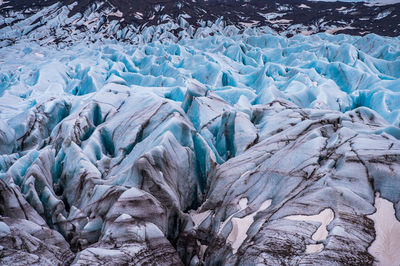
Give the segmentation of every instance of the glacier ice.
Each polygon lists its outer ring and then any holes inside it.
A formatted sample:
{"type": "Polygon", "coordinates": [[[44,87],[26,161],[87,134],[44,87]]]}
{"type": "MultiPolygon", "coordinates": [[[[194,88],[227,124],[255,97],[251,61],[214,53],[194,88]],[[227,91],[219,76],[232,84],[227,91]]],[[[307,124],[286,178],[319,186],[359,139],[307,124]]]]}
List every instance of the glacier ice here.
{"type": "Polygon", "coordinates": [[[371,264],[377,254],[368,252],[376,234],[373,218],[377,207],[376,192],[393,205],[395,218],[400,221],[400,39],[370,35],[363,37],[322,34],[287,38],[272,34],[239,34],[235,31],[202,38],[143,42],[138,45],[108,41],[85,44],[80,42],[68,47],[43,47],[34,42],[20,41],[11,46],[0,48],[0,59],[6,63],[0,65],[0,196],[2,200],[0,224],[2,264],[22,259],[40,264],[60,264],[67,261],[76,265],[91,263],[108,263],[241,264],[265,263],[276,264],[338,263],[371,264]]]}

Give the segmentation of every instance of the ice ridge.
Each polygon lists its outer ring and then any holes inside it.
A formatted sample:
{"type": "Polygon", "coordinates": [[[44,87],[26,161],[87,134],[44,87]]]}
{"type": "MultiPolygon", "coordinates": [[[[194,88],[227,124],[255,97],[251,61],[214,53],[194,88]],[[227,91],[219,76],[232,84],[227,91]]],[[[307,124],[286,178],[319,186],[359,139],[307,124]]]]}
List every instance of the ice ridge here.
{"type": "Polygon", "coordinates": [[[20,259],[41,265],[69,263],[76,265],[95,263],[215,265],[220,263],[246,265],[267,262],[271,264],[343,263],[370,264],[377,260],[390,261],[367,251],[375,239],[374,220],[381,221],[378,211],[373,219],[367,218],[375,212],[376,192],[394,208],[394,224],[400,220],[400,39],[374,35],[358,36],[320,34],[309,36],[297,35],[291,38],[249,30],[241,34],[217,34],[203,38],[184,38],[178,41],[157,41],[135,45],[111,42],[77,43],[68,47],[44,47],[32,42],[20,42],[0,49],[0,153],[0,190],[2,206],[0,220],[0,251],[9,255],[0,257],[1,263],[9,264],[20,259]],[[313,237],[323,228],[324,237],[313,237]],[[322,217],[328,211],[330,217],[322,217]]]}

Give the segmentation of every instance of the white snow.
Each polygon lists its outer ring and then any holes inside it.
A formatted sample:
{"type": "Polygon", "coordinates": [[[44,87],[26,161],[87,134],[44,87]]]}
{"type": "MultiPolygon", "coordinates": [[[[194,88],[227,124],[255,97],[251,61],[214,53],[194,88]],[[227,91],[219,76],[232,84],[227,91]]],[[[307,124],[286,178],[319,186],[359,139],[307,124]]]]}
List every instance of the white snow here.
{"type": "Polygon", "coordinates": [[[85,251],[93,253],[97,255],[104,256],[112,256],[110,257],[117,256],[121,256],[122,252],[118,250],[109,249],[99,248],[89,248],[85,251]]]}
{"type": "Polygon", "coordinates": [[[300,8],[305,8],[309,9],[310,7],[304,4],[300,4],[299,7],[300,8]]]}
{"type": "Polygon", "coordinates": [[[326,30],[326,33],[333,34],[341,30],[352,29],[352,27],[348,26],[344,27],[337,27],[326,30]]]}
{"type": "Polygon", "coordinates": [[[310,221],[317,222],[321,223],[321,224],[317,230],[312,236],[312,240],[318,241],[325,240],[328,235],[327,226],[334,218],[334,214],[332,210],[330,208],[326,208],[318,214],[316,215],[294,215],[285,217],[285,219],[293,220],[298,221],[310,221]]]}
{"type": "Polygon", "coordinates": [[[118,217],[117,218],[115,221],[116,222],[120,222],[132,219],[132,216],[128,214],[122,213],[124,214],[122,214],[118,217]]]}
{"type": "Polygon", "coordinates": [[[253,27],[259,23],[259,21],[253,20],[251,21],[253,22],[239,22],[239,24],[240,24],[247,27],[253,27]]]}
{"type": "Polygon", "coordinates": [[[306,249],[305,253],[308,254],[317,253],[322,251],[324,247],[324,245],[322,244],[308,244],[307,246],[306,244],[306,249]]]}
{"type": "Polygon", "coordinates": [[[205,252],[208,247],[207,245],[203,245],[199,242],[201,241],[196,240],[197,244],[200,248],[199,252],[198,254],[200,259],[203,259],[205,252]]]}
{"type": "MultiPolygon", "coordinates": [[[[331,208],[326,208],[318,214],[316,215],[296,215],[286,216],[285,219],[293,220],[298,221],[307,221],[318,222],[321,224],[312,236],[312,239],[316,241],[321,241],[326,239],[328,235],[328,232],[327,227],[329,224],[334,218],[334,214],[331,208]]],[[[318,252],[322,250],[323,246],[322,244],[313,244],[309,245],[306,245],[306,253],[311,253],[318,252]]]]}
{"type": "Polygon", "coordinates": [[[386,17],[392,13],[392,10],[388,9],[390,10],[386,10],[380,13],[376,16],[376,20],[378,20],[382,19],[386,17]]]}
{"type": "Polygon", "coordinates": [[[223,229],[230,220],[231,222],[231,220],[233,216],[246,208],[247,208],[247,204],[248,202],[247,198],[241,198],[239,201],[238,206],[239,204],[239,210],[230,215],[227,219],[225,219],[223,223],[220,226],[218,232],[219,235],[223,229]]]}
{"type": "Polygon", "coordinates": [[[122,17],[123,15],[123,13],[119,10],[117,10],[117,11],[109,13],[108,15],[111,16],[122,17]]]}
{"type": "Polygon", "coordinates": [[[285,19],[281,19],[277,20],[271,20],[268,22],[275,23],[284,24],[288,24],[293,20],[285,19]]]}
{"type": "Polygon", "coordinates": [[[39,58],[44,58],[44,55],[40,53],[34,53],[35,56],[39,58]]]}
{"type": "MultiPolygon", "coordinates": [[[[230,242],[233,250],[234,255],[247,237],[247,232],[252,223],[253,223],[254,219],[258,212],[265,210],[271,205],[272,201],[273,200],[269,199],[262,203],[258,210],[242,218],[239,218],[235,217],[231,219],[232,223],[232,229],[227,239],[228,242],[230,242]]],[[[246,206],[242,206],[240,207],[244,207],[246,206]]]]}
{"type": "Polygon", "coordinates": [[[374,256],[378,261],[378,265],[385,266],[400,265],[400,221],[396,219],[393,203],[385,199],[380,197],[379,193],[377,193],[375,199],[375,204],[376,212],[368,216],[368,217],[374,221],[374,225],[376,233],[376,239],[371,245],[368,250],[370,254],[374,256]]]}
{"type": "Polygon", "coordinates": [[[269,21],[279,17],[281,17],[287,14],[285,13],[273,13],[275,12],[267,13],[259,13],[261,12],[257,13],[262,16],[269,21]]]}
{"type": "Polygon", "coordinates": [[[135,12],[135,17],[141,19],[143,18],[143,13],[139,12],[135,12]]]}
{"type": "Polygon", "coordinates": [[[207,210],[207,211],[199,213],[193,213],[192,211],[191,215],[190,213],[193,223],[194,221],[195,227],[197,227],[211,214],[211,210],[207,210]]]}

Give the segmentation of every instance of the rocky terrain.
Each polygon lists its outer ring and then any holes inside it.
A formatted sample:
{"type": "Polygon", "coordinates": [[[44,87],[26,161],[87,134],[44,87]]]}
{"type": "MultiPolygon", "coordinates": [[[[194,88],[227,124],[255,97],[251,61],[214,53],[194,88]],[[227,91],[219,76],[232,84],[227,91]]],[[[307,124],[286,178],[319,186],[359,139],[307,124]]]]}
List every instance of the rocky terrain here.
{"type": "Polygon", "coordinates": [[[298,34],[308,35],[320,32],[327,32],[333,34],[343,33],[363,36],[370,33],[374,33],[379,35],[397,37],[400,33],[400,3],[395,1],[389,4],[383,5],[378,2],[331,2],[292,0],[269,1],[261,0],[183,0],[179,1],[161,0],[106,0],[102,1],[86,0],[66,0],[62,1],[54,0],[41,0],[31,1],[0,1],[0,47],[10,45],[21,39],[35,40],[44,45],[56,44],[71,45],[84,39],[91,42],[97,41],[101,39],[115,39],[121,41],[138,44],[141,40],[151,41],[158,40],[161,34],[162,40],[174,38],[196,38],[200,35],[214,34],[228,25],[234,28],[229,30],[233,33],[237,31],[242,31],[248,27],[277,32],[288,37],[298,34]],[[203,32],[206,26],[212,29],[208,32],[203,32]]]}

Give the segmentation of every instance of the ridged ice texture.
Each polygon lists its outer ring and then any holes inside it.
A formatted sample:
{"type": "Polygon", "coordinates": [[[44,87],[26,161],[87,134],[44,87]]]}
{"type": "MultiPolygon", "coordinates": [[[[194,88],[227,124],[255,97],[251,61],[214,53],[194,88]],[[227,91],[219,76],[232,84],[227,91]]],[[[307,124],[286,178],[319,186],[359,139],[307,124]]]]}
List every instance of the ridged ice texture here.
{"type": "Polygon", "coordinates": [[[400,42],[398,38],[385,38],[374,35],[359,37],[326,35],[298,36],[289,39],[273,35],[255,35],[248,31],[243,35],[225,36],[221,35],[180,41],[134,45],[104,43],[78,44],[61,50],[20,42],[0,50],[0,118],[1,235],[1,263],[8,264],[24,261],[45,265],[71,262],[77,265],[99,264],[214,264],[218,263],[248,265],[253,263],[288,264],[330,264],[334,262],[363,265],[390,259],[374,257],[377,249],[368,249],[375,240],[376,225],[368,216],[374,214],[376,191],[394,210],[393,224],[400,219],[400,42]]]}
{"type": "Polygon", "coordinates": [[[274,99],[285,98],[303,108],[329,109],[344,112],[362,105],[375,110],[391,124],[399,127],[400,75],[400,38],[387,38],[371,35],[364,37],[319,34],[311,36],[298,35],[289,39],[275,35],[252,36],[249,30],[248,34],[231,37],[219,36],[162,44],[153,43],[136,46],[104,44],[79,45],[60,50],[44,49],[34,44],[27,45],[22,42],[14,46],[1,49],[0,59],[3,63],[1,69],[2,121],[21,111],[26,110],[47,98],[64,95],[84,95],[101,90],[106,83],[114,82],[133,88],[142,87],[145,92],[153,91],[164,97],[177,101],[183,100],[179,96],[185,93],[188,80],[193,79],[197,80],[231,105],[237,104],[241,95],[247,98],[250,104],[264,104],[274,99]],[[3,103],[18,104],[19,108],[8,108],[3,103]],[[145,87],[154,87],[163,89],[150,89],[145,87]]]}

